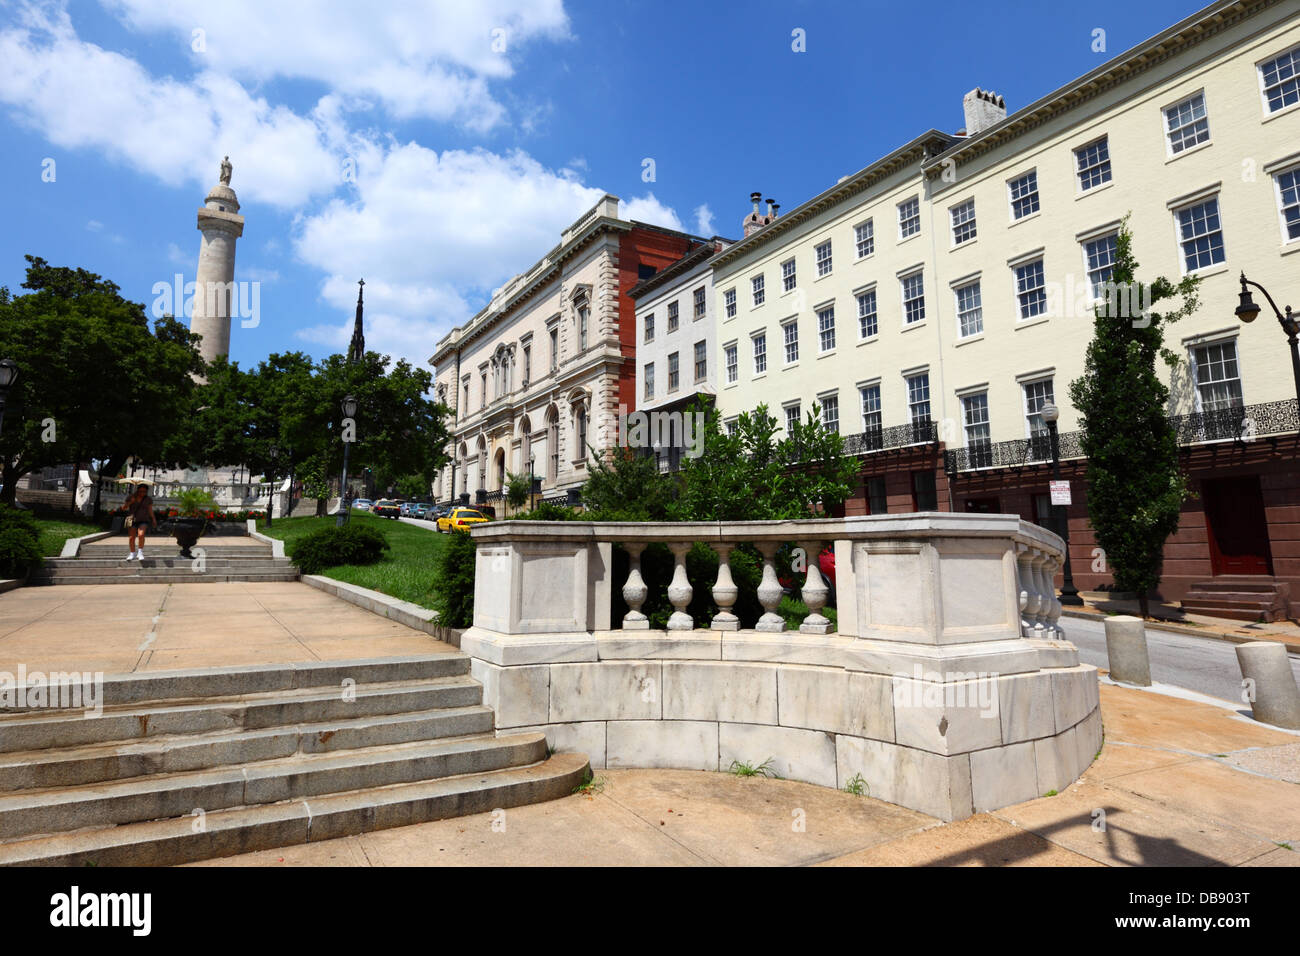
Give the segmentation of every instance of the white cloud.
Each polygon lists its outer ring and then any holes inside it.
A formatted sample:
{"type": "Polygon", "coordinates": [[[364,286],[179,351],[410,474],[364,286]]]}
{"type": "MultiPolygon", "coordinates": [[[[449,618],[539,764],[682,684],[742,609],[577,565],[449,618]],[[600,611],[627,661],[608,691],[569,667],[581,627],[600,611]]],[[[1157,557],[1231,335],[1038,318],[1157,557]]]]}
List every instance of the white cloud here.
{"type": "Polygon", "coordinates": [[[696,219],[696,229],[698,234],[705,237],[710,237],[714,235],[714,217],[707,203],[699,205],[694,211],[696,219]]]}
{"type": "Polygon", "coordinates": [[[660,202],[650,191],[644,197],[636,197],[623,201],[620,205],[620,218],[633,220],[685,232],[683,224],[674,210],[660,202]]]}
{"type": "Polygon", "coordinates": [[[604,191],[582,185],[570,170],[549,170],[522,151],[498,154],[482,150],[437,152],[414,143],[382,145],[360,142],[355,202],[335,198],[316,214],[302,218],[294,244],[298,259],[327,273],[320,297],[343,314],[338,324],[319,325],[298,332],[304,340],[345,346],[350,332],[358,278],[365,278],[367,347],[402,355],[422,364],[431,354],[438,338],[472,314],[493,286],[528,267],[557,242],[560,232],[600,198],[604,191]],[[338,270],[346,262],[349,274],[338,270]]]}
{"type": "Polygon", "coordinates": [[[171,185],[210,185],[215,182],[221,156],[230,154],[237,170],[233,184],[244,202],[251,199],[279,206],[299,205],[314,195],[334,189],[339,181],[339,162],[328,149],[321,130],[312,120],[248,94],[237,82],[213,73],[200,73],[191,84],[153,76],[133,59],[78,39],[65,10],[22,6],[17,25],[0,31],[0,103],[8,104],[19,120],[35,129],[57,147],[94,149],[171,185]]]}
{"type": "Polygon", "coordinates": [[[168,261],[177,266],[185,268],[197,267],[197,250],[191,254],[187,254],[181,250],[179,246],[173,242],[169,242],[167,248],[167,255],[168,261]]]}
{"type": "Polygon", "coordinates": [[[86,222],[86,230],[93,232],[101,232],[103,229],[103,223],[97,220],[92,219],[86,222]]]}
{"type": "Polygon", "coordinates": [[[421,117],[461,123],[473,129],[487,129],[503,120],[504,110],[488,89],[489,81],[513,75],[512,59],[522,47],[538,39],[561,40],[571,37],[562,0],[406,0],[401,4],[359,3],[353,0],[224,0],[216,5],[207,0],[100,0],[132,30],[169,33],[189,48],[194,65],[255,82],[281,77],[316,81],[332,91],[378,100],[397,118],[421,117]]]}

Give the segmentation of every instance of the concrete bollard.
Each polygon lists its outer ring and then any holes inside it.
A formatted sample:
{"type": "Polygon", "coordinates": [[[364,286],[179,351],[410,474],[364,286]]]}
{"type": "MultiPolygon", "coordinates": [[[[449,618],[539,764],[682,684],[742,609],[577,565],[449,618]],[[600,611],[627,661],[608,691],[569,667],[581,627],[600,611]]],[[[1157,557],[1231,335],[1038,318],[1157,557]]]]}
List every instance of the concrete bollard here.
{"type": "Polygon", "coordinates": [[[1110,676],[1116,682],[1142,686],[1151,686],[1149,658],[1143,619],[1133,616],[1119,615],[1106,618],[1104,625],[1110,676]]]}
{"type": "Polygon", "coordinates": [[[1236,652],[1245,685],[1245,698],[1252,706],[1253,716],[1259,721],[1289,729],[1300,729],[1300,691],[1284,644],[1271,642],[1251,642],[1237,645],[1236,652]]]}

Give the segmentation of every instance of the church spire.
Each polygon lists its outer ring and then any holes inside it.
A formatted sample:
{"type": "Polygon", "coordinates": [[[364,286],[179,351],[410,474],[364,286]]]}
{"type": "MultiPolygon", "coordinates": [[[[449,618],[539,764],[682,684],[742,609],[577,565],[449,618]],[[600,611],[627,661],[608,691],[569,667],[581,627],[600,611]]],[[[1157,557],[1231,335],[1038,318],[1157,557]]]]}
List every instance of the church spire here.
{"type": "Polygon", "coordinates": [[[354,328],[347,358],[349,364],[362,362],[364,358],[365,348],[363,329],[363,296],[364,278],[358,282],[359,288],[355,317],[354,328]]]}

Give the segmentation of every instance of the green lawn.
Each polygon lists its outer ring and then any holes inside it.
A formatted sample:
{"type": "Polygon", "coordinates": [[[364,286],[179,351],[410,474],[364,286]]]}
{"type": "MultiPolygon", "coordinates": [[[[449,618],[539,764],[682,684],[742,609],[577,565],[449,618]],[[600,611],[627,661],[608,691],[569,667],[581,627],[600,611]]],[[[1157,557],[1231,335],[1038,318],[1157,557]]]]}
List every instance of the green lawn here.
{"type": "MultiPolygon", "coordinates": [[[[386,559],[373,565],[345,565],[326,569],[323,575],[348,583],[378,591],[427,608],[432,608],[432,584],[434,561],[445,545],[446,537],[435,532],[433,522],[428,523],[428,529],[363,513],[353,512],[350,522],[374,527],[386,536],[390,546],[386,559]]],[[[332,526],[335,520],[334,516],[320,517],[311,516],[295,518],[275,518],[269,530],[264,520],[258,522],[258,531],[285,541],[287,549],[299,538],[319,529],[332,526]]]]}
{"type": "Polygon", "coordinates": [[[43,555],[49,557],[57,557],[61,552],[63,545],[66,540],[94,533],[103,530],[99,524],[84,521],[80,522],[71,520],[37,518],[37,524],[40,529],[39,546],[43,555]]]}

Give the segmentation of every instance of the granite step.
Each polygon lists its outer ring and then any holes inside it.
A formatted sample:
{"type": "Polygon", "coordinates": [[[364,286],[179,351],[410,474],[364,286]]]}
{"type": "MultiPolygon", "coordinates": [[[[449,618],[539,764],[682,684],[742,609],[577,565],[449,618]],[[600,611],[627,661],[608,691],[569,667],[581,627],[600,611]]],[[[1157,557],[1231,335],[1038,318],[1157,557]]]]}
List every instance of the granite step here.
{"type": "Polygon", "coordinates": [[[567,752],[530,765],[345,792],[254,807],[234,808],[164,820],[82,830],[0,844],[0,865],[85,866],[151,866],[172,865],[294,845],[567,797],[590,773],[587,757],[567,752]]]}
{"type": "Polygon", "coordinates": [[[191,816],[197,808],[205,815],[214,811],[320,797],[325,795],[517,767],[542,762],[547,756],[546,737],[538,731],[499,736],[486,734],[322,753],[311,753],[191,772],[148,775],[118,781],[0,793],[0,844],[24,837],[52,834],[87,827],[102,827],[191,816]]]}

